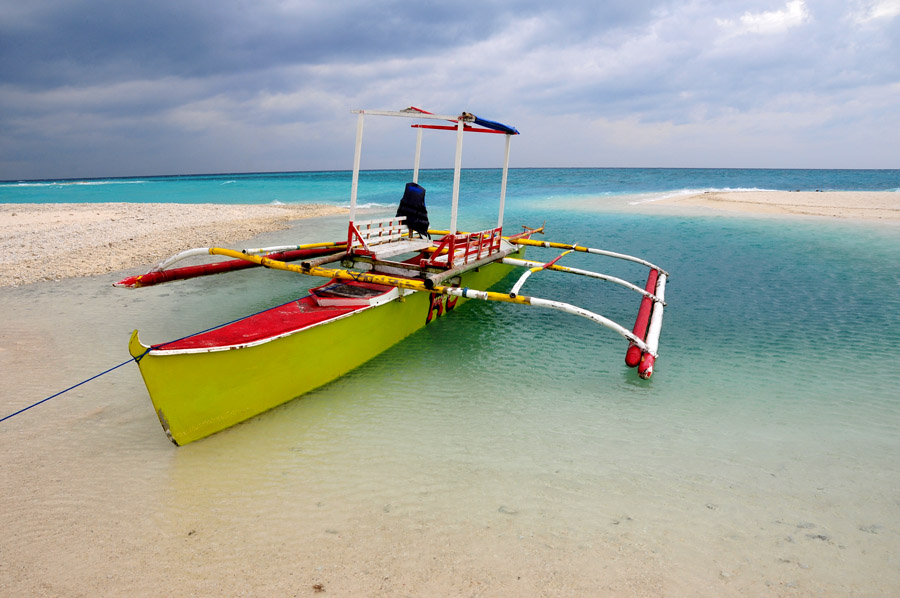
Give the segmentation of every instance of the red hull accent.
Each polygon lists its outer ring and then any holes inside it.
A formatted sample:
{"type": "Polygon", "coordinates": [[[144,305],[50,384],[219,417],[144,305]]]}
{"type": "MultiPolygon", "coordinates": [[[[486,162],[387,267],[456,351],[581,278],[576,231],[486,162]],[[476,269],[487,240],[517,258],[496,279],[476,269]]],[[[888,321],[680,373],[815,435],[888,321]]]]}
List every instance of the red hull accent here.
{"type": "MultiPolygon", "coordinates": [[[[259,265],[245,260],[236,259],[217,263],[189,266],[161,271],[151,272],[141,275],[129,277],[118,282],[113,286],[139,288],[171,281],[211,275],[254,267],[259,265]]],[[[288,262],[325,255],[337,251],[334,247],[318,248],[288,251],[270,254],[267,258],[288,262]]]]}
{"type": "MultiPolygon", "coordinates": [[[[643,341],[645,339],[649,323],[653,302],[651,298],[644,296],[641,302],[635,324],[632,333],[643,341]]],[[[628,367],[636,367],[641,362],[642,350],[631,343],[626,353],[625,362],[628,367]]],[[[659,272],[655,269],[650,271],[646,285],[645,290],[650,293],[655,293],[659,272]]]]}

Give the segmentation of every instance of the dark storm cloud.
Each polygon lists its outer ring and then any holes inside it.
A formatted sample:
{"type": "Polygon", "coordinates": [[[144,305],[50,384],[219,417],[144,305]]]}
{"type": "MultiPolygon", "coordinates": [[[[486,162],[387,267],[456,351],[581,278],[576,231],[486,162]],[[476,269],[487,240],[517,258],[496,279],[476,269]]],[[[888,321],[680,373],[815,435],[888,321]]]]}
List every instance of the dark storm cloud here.
{"type": "Polygon", "coordinates": [[[92,0],[84,2],[33,0],[16,4],[0,22],[0,81],[44,87],[72,83],[90,84],[115,79],[170,76],[205,77],[293,65],[319,64],[342,60],[363,61],[437,54],[446,48],[469,45],[516,21],[539,15],[549,28],[543,43],[564,45],[603,31],[642,22],[659,2],[600,3],[570,3],[561,7],[543,2],[495,2],[476,0],[465,2],[270,2],[231,2],[164,0],[146,1],[92,0]]]}
{"type": "Polygon", "coordinates": [[[410,52],[430,53],[448,45],[463,44],[489,32],[504,12],[490,9],[481,11],[482,18],[470,21],[465,17],[466,7],[455,3],[420,4],[412,7],[394,3],[187,2],[182,0],[145,2],[98,0],[87,2],[45,2],[38,0],[13,9],[10,17],[0,20],[0,50],[4,58],[0,75],[5,83],[51,86],[76,82],[90,84],[114,79],[169,76],[204,77],[276,67],[289,64],[311,64],[347,58],[366,59],[404,55],[410,52]]]}
{"type": "Polygon", "coordinates": [[[694,164],[807,165],[887,165],[884,131],[900,126],[900,0],[724,0],[603,2],[483,1],[402,3],[393,1],[334,2],[88,1],[0,1],[0,178],[240,169],[251,154],[258,169],[343,167],[334,157],[345,153],[347,110],[358,107],[398,108],[414,102],[439,111],[478,110],[540,134],[540,139],[523,136],[519,155],[528,164],[669,164],[673,155],[694,164]]]}

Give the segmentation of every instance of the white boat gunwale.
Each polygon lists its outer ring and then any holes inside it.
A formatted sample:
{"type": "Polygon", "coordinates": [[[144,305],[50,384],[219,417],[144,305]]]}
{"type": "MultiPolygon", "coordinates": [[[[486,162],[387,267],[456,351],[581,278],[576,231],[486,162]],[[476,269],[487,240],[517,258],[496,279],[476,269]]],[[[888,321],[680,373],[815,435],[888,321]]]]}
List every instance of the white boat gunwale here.
{"type": "MultiPolygon", "coordinates": [[[[235,343],[210,347],[202,347],[182,349],[167,349],[164,342],[157,345],[147,345],[141,342],[141,346],[152,351],[155,356],[167,356],[191,354],[213,353],[223,351],[228,351],[259,346],[309,330],[316,327],[324,325],[356,315],[367,310],[379,307],[390,301],[384,301],[375,304],[365,305],[327,319],[307,324],[298,328],[246,343],[235,343]]],[[[397,300],[400,296],[395,296],[391,300],[397,300]]],[[[277,306],[271,309],[276,309],[282,306],[277,306]]],[[[402,289],[395,289],[399,292],[402,289]]],[[[297,300],[287,303],[293,303],[297,300]]]]}

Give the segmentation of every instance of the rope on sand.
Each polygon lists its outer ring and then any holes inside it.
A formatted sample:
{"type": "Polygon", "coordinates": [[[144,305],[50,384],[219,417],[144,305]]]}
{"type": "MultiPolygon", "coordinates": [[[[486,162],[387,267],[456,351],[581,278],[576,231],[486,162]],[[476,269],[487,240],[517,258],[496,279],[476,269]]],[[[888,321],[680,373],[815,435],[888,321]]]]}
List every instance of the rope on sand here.
{"type": "Polygon", "coordinates": [[[141,359],[151,351],[180,341],[185,339],[212,331],[260,314],[271,309],[275,309],[296,301],[293,300],[273,308],[268,308],[249,315],[243,316],[232,321],[217,325],[202,331],[193,333],[175,340],[169,341],[149,347],[141,354],[82,381],[50,396],[34,403],[0,419],[0,423],[20,414],[59,396],[93,380],[111,372],[133,361],[138,364],[141,359]]]}

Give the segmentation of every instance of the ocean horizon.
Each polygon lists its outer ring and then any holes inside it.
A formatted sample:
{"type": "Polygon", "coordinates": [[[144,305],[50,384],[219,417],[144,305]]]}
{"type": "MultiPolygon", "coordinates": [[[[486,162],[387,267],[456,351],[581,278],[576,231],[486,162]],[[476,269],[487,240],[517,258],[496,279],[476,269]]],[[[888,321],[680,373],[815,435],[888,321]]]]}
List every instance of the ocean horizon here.
{"type": "MultiPolygon", "coordinates": [[[[338,203],[348,201],[352,173],[348,170],[200,174],[0,181],[0,203],[85,203],[115,201],[132,202],[221,203],[338,203]]],[[[652,168],[534,168],[510,168],[508,195],[513,198],[641,194],[685,194],[709,191],[753,190],[828,191],[900,191],[900,170],[892,169],[652,168]]],[[[362,170],[360,176],[360,201],[395,203],[396,188],[411,179],[410,169],[362,170]]],[[[494,168],[469,168],[463,170],[462,192],[476,198],[487,197],[496,192],[501,170],[494,168]]],[[[452,169],[421,169],[420,183],[440,194],[449,193],[452,169]]]]}

